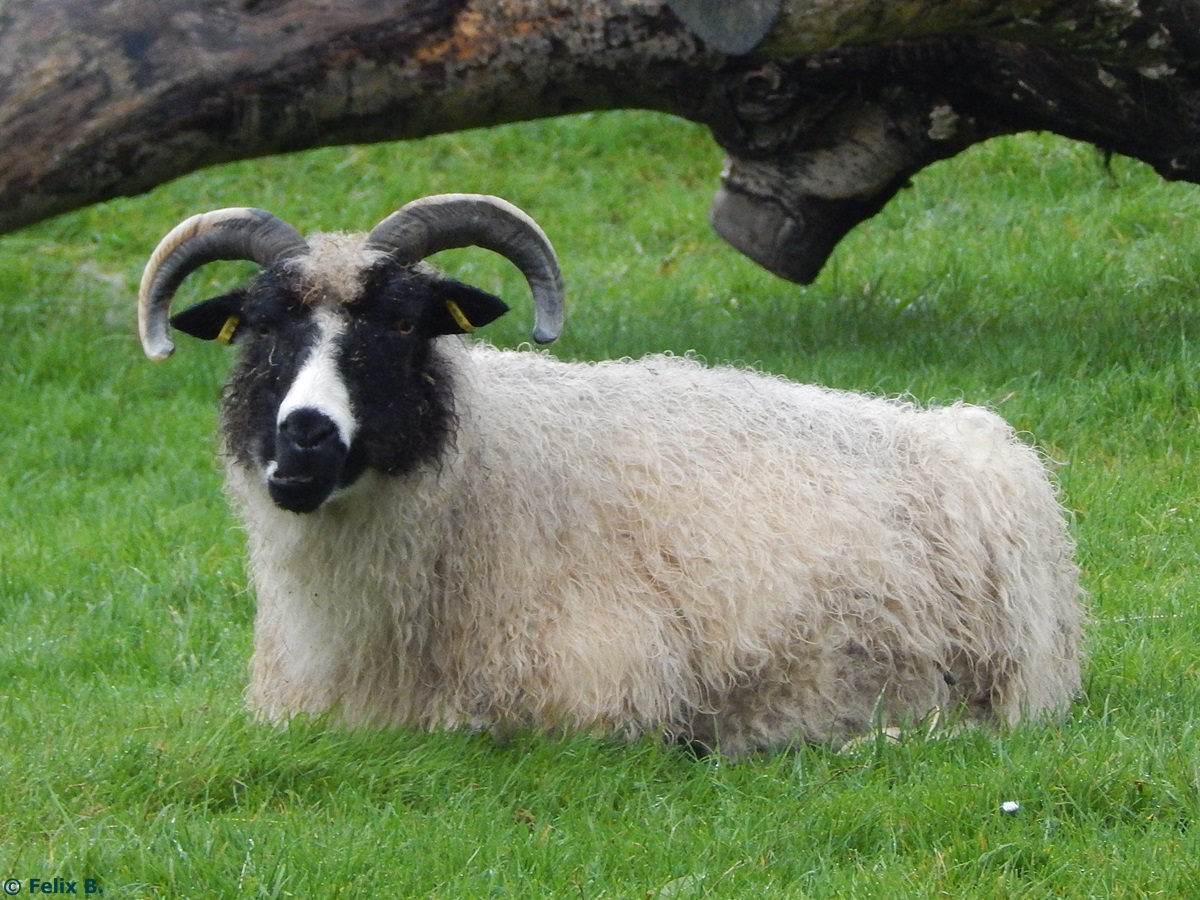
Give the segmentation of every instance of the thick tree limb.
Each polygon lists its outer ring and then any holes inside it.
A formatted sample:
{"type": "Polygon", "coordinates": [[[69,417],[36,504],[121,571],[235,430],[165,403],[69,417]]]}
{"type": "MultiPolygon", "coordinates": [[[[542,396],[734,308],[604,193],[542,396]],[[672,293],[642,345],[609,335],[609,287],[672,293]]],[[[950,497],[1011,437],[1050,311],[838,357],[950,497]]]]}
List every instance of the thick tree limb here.
{"type": "Polygon", "coordinates": [[[1146,161],[1165,177],[1200,182],[1200,0],[670,0],[192,0],[0,0],[0,232],[114,196],[132,194],[210,164],[331,144],[390,140],[584,110],[635,107],[668,111],[708,125],[729,156],[712,212],[713,226],[735,246],[782,277],[810,281],[845,232],[880,209],[914,172],[992,135],[1045,129],[1146,161]]]}

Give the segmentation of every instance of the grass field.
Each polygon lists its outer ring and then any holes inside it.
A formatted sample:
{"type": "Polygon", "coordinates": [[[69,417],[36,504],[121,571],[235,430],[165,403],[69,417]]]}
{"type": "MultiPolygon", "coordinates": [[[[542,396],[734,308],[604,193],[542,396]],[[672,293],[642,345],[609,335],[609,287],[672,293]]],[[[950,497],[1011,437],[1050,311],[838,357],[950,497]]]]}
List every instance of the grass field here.
{"type": "MultiPolygon", "coordinates": [[[[704,220],[721,158],[702,128],[658,116],[628,112],[543,122],[388,146],[335,149],[208,170],[136,199],[108,203],[0,239],[0,878],[20,879],[21,895],[58,876],[111,898],[164,897],[1099,897],[1200,897],[1200,360],[1200,188],[1167,184],[1140,165],[1046,136],[995,141],[919,175],[914,186],[844,241],[814,286],[802,288],[773,279],[718,241],[704,220]],[[306,720],[282,732],[253,722],[241,708],[253,613],[239,532],[224,503],[214,452],[216,398],[229,355],[186,340],[170,363],[145,362],[133,331],[139,269],[160,236],[187,214],[223,205],[263,205],[304,229],[365,229],[409,198],[440,191],[487,191],[509,198],[538,218],[562,255],[571,305],[559,356],[593,358],[689,351],[838,387],[992,405],[1055,459],[1092,605],[1085,693],[1063,721],[1004,732],[868,741],[845,754],[814,746],[738,763],[693,759],[648,740],[628,746],[592,740],[523,738],[504,748],[484,736],[345,733],[306,720]]],[[[514,347],[529,334],[529,300],[516,270],[487,253],[459,251],[438,258],[459,277],[506,296],[518,309],[489,329],[489,340],[514,347]]],[[[215,265],[191,280],[179,302],[197,299],[239,274],[215,265]]]]}

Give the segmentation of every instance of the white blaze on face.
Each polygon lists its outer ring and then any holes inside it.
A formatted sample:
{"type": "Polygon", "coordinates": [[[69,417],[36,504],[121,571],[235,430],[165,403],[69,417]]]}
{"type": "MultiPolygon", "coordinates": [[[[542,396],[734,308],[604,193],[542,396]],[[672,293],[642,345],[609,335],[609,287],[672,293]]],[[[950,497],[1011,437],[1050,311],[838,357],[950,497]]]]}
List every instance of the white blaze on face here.
{"type": "Polygon", "coordinates": [[[344,445],[349,448],[357,429],[348,389],[337,364],[337,342],[345,328],[344,321],[323,308],[315,313],[314,320],[317,327],[316,345],[304,362],[280,406],[277,417],[277,427],[293,412],[300,409],[311,409],[326,415],[334,424],[344,445]]]}

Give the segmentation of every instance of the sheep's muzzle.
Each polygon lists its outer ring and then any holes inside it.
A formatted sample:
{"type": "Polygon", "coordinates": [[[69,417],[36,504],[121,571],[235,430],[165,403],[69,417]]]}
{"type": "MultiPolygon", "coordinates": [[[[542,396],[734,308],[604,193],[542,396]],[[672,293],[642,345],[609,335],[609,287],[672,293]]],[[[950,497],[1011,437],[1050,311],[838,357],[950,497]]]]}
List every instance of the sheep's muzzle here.
{"type": "Polygon", "coordinates": [[[336,425],[329,417],[313,409],[299,409],[289,414],[279,425],[276,436],[275,460],[267,469],[267,488],[273,502],[282,509],[298,513],[312,512],[321,506],[341,483],[349,450],[342,440],[336,425]]]}

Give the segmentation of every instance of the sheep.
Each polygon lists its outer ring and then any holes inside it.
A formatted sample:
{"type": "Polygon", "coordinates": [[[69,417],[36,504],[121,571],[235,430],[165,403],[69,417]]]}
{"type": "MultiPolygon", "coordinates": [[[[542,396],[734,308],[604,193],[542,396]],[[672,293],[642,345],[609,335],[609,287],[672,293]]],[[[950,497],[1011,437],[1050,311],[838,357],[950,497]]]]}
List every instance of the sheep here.
{"type": "Polygon", "coordinates": [[[149,260],[138,300],[143,349],[154,359],[170,355],[169,325],[197,338],[234,343],[241,351],[223,392],[220,436],[228,491],[244,523],[257,606],[248,705],[270,722],[313,713],[347,726],[485,729],[503,738],[519,731],[663,736],[732,757],[804,742],[840,743],[877,727],[915,722],[937,710],[957,710],[965,720],[1006,724],[1063,710],[1080,687],[1082,600],[1068,527],[1042,458],[993,412],[963,403],[937,407],[805,385],[741,367],[710,367],[683,356],[573,364],[535,350],[504,351],[461,337],[508,310],[500,299],[444,275],[422,259],[446,247],[478,245],[515,261],[535,294],[537,342],[555,339],[562,324],[562,278],[552,246],[535,222],[505,200],[477,195],[439,195],[405,205],[366,235],[301,235],[262,209],[220,210],[192,217],[168,233],[149,260]],[[263,268],[247,285],[169,316],[172,297],[187,274],[217,258],[251,259],[263,268]]]}

